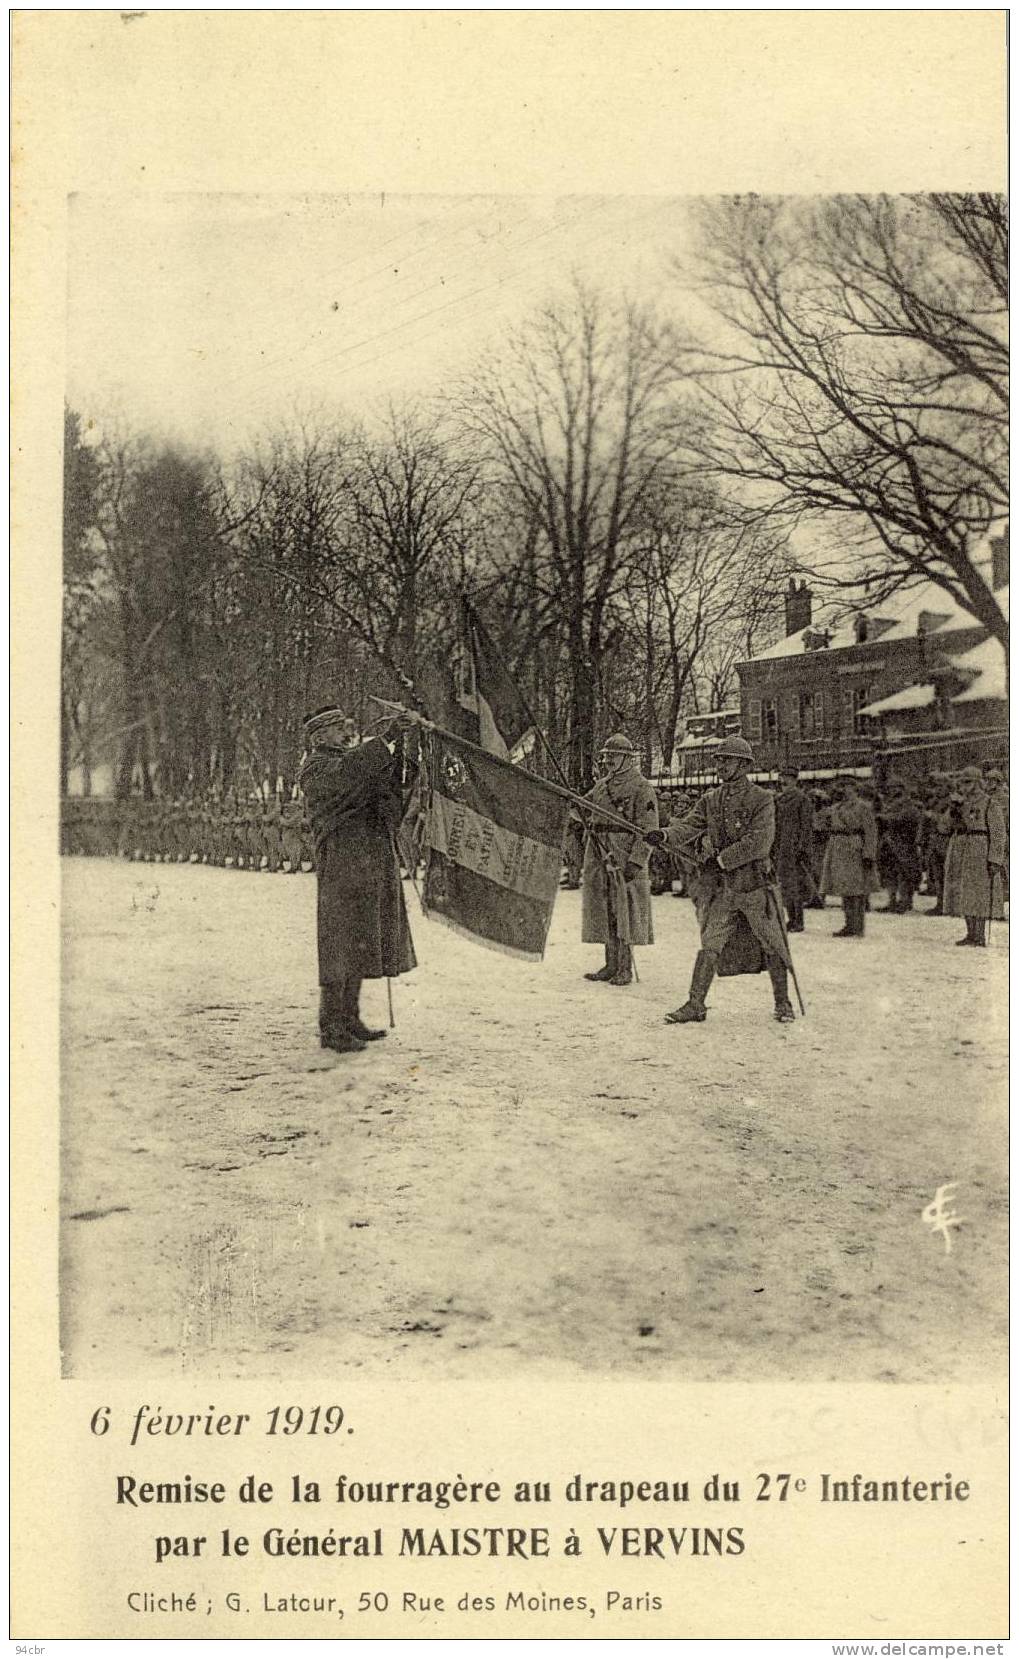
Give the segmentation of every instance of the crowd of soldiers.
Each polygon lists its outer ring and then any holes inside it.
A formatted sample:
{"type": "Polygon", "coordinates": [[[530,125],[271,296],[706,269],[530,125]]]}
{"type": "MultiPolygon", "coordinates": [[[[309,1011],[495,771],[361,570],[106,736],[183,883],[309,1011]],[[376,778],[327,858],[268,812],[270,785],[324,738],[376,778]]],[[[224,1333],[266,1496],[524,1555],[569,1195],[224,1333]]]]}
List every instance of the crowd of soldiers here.
{"type": "Polygon", "coordinates": [[[277,796],[262,800],[227,791],[220,795],[174,799],[133,797],[123,800],[65,797],[61,813],[61,852],[70,855],[119,857],[144,862],[204,864],[256,871],[296,873],[314,868],[314,843],[302,800],[283,801],[277,796]]]}
{"type": "MultiPolygon", "coordinates": [[[[1008,834],[1008,785],[1001,767],[994,765],[955,773],[935,772],[918,781],[889,778],[883,786],[851,774],[804,787],[793,768],[780,775],[776,788],[776,839],[772,862],[786,903],[789,931],[803,931],[803,908],[823,908],[822,876],[829,840],[849,792],[874,821],[875,879],[872,890],[888,894],[880,909],[899,914],[915,910],[918,896],[935,900],[924,914],[943,915],[945,867],[949,845],[974,784],[1001,811],[1008,834]]],[[[231,791],[202,798],[112,800],[104,798],[66,797],[61,804],[61,851],[67,855],[106,856],[146,862],[195,863],[257,871],[297,873],[315,868],[314,844],[303,801],[249,798],[231,791]]],[[[649,871],[652,894],[687,895],[689,870],[665,848],[652,851],[649,871]]],[[[692,807],[701,790],[659,789],[659,820],[663,828],[692,807]]],[[[564,887],[579,887],[584,836],[574,828],[567,842],[564,887]]],[[[1003,882],[1007,898],[1007,846],[1003,882]]]]}
{"type": "MultiPolygon", "coordinates": [[[[772,859],[786,908],[788,932],[804,931],[804,909],[824,909],[824,867],[832,833],[865,835],[873,850],[873,876],[867,876],[864,910],[943,915],[946,861],[953,832],[965,829],[966,803],[975,792],[1002,813],[1006,842],[1002,897],[1008,897],[1008,785],[1003,770],[995,763],[982,768],[967,767],[954,772],[935,771],[920,779],[888,778],[881,786],[870,778],[847,773],[819,783],[803,783],[792,766],[780,774],[777,783],[764,785],[776,792],[776,833],[772,859]],[[852,830],[841,827],[849,796],[855,797],[852,830]],[[932,898],[935,903],[920,911],[917,898],[932,898]],[[884,903],[871,905],[871,895],[887,894],[884,903]]],[[[669,848],[656,848],[651,855],[649,872],[652,894],[688,895],[689,869],[669,848]]],[[[691,809],[703,789],[662,788],[658,792],[659,821],[665,827],[691,809]]],[[[581,837],[567,846],[565,887],[580,887],[581,837]]],[[[827,892],[843,899],[842,895],[829,885],[827,892]]]]}

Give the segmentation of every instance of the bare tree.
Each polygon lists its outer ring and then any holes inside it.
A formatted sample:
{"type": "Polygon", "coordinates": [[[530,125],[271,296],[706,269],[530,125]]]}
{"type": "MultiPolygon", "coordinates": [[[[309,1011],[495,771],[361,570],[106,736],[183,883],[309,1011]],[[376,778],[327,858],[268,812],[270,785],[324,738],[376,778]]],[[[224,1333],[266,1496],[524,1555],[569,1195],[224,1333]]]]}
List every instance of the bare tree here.
{"type": "Polygon", "coordinates": [[[671,766],[681,714],[685,708],[720,707],[731,689],[735,663],[749,653],[754,627],[767,612],[774,612],[776,589],[789,563],[784,541],[754,516],[740,513],[706,488],[667,479],[643,506],[635,527],[635,544],[623,589],[624,610],[629,626],[620,656],[628,665],[633,694],[632,723],[642,734],[646,765],[650,765],[655,743],[666,768],[671,766]]]}
{"type": "Polygon", "coordinates": [[[448,655],[451,642],[446,621],[452,610],[448,599],[466,565],[468,533],[479,485],[478,465],[469,450],[455,444],[436,418],[419,406],[390,407],[380,431],[360,432],[342,488],[350,519],[345,553],[343,590],[346,602],[360,618],[381,663],[396,665],[408,682],[417,683],[426,656],[448,655]]]}
{"type": "Polygon", "coordinates": [[[844,197],[818,203],[740,197],[704,209],[708,295],[728,333],[683,361],[698,374],[701,416],[689,446],[712,478],[734,482],[745,500],[792,528],[809,524],[829,537],[811,572],[832,587],[850,589],[867,579],[874,594],[922,577],[935,582],[980,620],[1007,650],[1008,624],[977,551],[982,538],[1007,514],[1007,373],[1004,205],[996,196],[935,196],[904,199],[844,197]]]}
{"type": "Polygon", "coordinates": [[[612,614],[636,512],[675,449],[666,413],[674,377],[674,353],[667,331],[651,314],[628,305],[614,306],[577,284],[569,301],[547,305],[511,339],[506,350],[484,363],[464,390],[463,407],[468,430],[481,446],[493,476],[516,501],[520,518],[540,527],[552,592],[562,615],[566,649],[569,768],[573,781],[585,786],[591,781],[599,718],[599,679],[613,624],[612,614]]]}

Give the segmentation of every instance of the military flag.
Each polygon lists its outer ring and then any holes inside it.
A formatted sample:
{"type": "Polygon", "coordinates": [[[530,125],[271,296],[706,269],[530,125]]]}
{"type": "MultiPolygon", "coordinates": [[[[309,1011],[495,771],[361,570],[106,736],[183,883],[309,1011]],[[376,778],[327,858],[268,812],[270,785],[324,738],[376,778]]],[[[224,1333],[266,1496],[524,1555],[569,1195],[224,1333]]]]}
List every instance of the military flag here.
{"type": "Polygon", "coordinates": [[[564,838],[571,805],[568,794],[492,753],[437,727],[421,729],[421,768],[413,809],[416,816],[413,838],[426,859],[421,895],[424,914],[479,942],[528,960],[541,961],[561,876],[564,838]]]}
{"type": "Polygon", "coordinates": [[[526,709],[496,647],[469,601],[462,595],[459,606],[458,647],[454,668],[454,714],[449,723],[458,734],[492,754],[504,759],[513,757],[513,750],[530,723],[526,709]]]}

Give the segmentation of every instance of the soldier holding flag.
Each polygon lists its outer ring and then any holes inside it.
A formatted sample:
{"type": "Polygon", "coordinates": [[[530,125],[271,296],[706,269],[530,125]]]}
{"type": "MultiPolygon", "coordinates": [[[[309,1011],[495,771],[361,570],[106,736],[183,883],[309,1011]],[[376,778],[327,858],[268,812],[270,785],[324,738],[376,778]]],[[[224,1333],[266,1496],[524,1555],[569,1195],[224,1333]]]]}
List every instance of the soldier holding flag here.
{"type": "Polygon", "coordinates": [[[584,976],[590,980],[625,987],[633,979],[633,946],[654,943],[649,872],[650,845],[643,839],[645,832],[658,829],[657,799],[652,785],[643,777],[633,743],[619,732],[606,740],[600,758],[603,776],[585,798],[595,806],[605,807],[634,825],[634,835],[598,826],[597,820],[588,821],[583,869],[582,942],[605,945],[605,966],[584,976]]]}

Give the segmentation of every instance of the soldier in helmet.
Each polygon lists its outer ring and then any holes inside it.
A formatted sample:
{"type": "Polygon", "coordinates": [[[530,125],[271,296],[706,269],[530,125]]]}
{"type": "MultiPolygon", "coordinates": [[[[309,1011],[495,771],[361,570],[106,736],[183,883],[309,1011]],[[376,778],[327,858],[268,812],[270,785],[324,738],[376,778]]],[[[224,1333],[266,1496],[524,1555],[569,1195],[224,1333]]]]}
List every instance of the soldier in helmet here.
{"type": "Polygon", "coordinates": [[[821,893],[842,897],[845,924],[833,937],[854,938],[864,935],[866,902],[869,895],[879,890],[880,883],[877,870],[878,838],[877,822],[872,807],[861,792],[859,779],[848,773],[837,780],[838,798],[831,808],[829,825],[830,831],[820,881],[821,893]]]}
{"type": "Polygon", "coordinates": [[[1005,818],[1000,805],[985,792],[983,776],[977,766],[968,766],[958,774],[954,798],[955,822],[946,857],[943,906],[945,914],[964,917],[966,924],[966,935],[955,943],[961,946],[986,946],[986,921],[1003,918],[1004,888],[1003,884],[1006,838],[1005,818]]]}
{"type": "Polygon", "coordinates": [[[695,961],[688,1002],[665,1017],[668,1023],[704,1022],[706,1015],[706,995],[717,973],[727,975],[768,970],[773,989],[775,1018],[785,1024],[795,1017],[788,993],[789,954],[776,895],[772,886],[770,861],[775,835],[775,798],[771,792],[751,783],[747,775],[755,760],[749,744],[740,737],[727,737],[714,751],[714,761],[722,782],[702,795],[693,808],[650,837],[655,845],[665,840],[674,850],[698,866],[694,893],[702,945],[695,961]]]}
{"type": "Polygon", "coordinates": [[[590,980],[625,987],[633,978],[632,946],[654,943],[648,868],[650,848],[643,835],[659,825],[655,790],[642,774],[633,744],[622,732],[607,739],[600,754],[601,778],[585,799],[609,809],[635,826],[633,836],[594,821],[587,827],[583,870],[582,938],[585,943],[599,943],[605,946],[605,966],[584,976],[590,980]]]}

